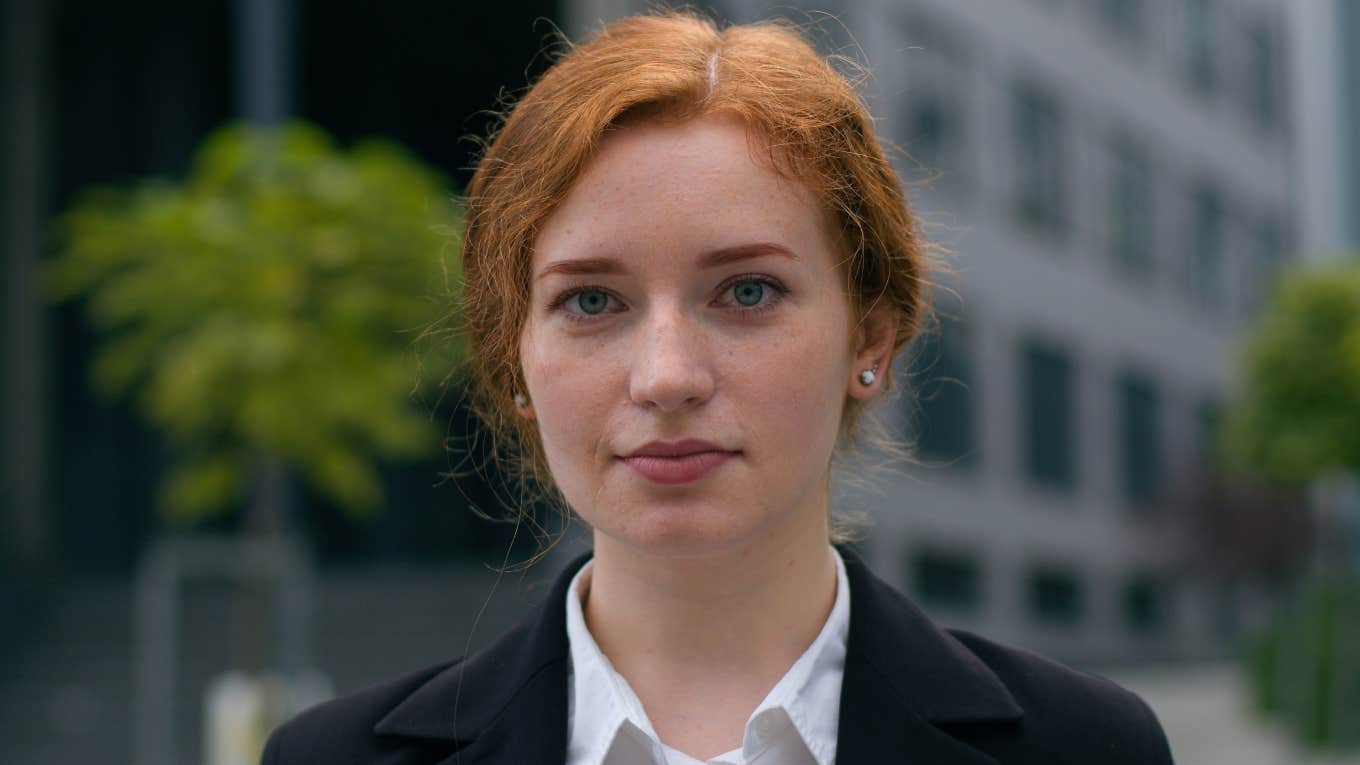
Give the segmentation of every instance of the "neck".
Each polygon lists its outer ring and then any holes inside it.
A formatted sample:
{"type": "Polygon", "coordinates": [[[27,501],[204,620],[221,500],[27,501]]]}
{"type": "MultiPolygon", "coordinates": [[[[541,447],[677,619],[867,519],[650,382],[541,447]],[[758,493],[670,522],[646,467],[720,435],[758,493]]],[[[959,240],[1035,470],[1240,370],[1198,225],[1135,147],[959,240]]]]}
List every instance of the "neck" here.
{"type": "Polygon", "coordinates": [[[829,547],[825,512],[815,522],[764,538],[759,542],[697,557],[669,558],[643,554],[597,532],[593,565],[582,583],[586,622],[598,646],[647,704],[648,688],[669,693],[742,685],[758,700],[812,643],[829,616],[836,594],[836,566],[829,547]]]}

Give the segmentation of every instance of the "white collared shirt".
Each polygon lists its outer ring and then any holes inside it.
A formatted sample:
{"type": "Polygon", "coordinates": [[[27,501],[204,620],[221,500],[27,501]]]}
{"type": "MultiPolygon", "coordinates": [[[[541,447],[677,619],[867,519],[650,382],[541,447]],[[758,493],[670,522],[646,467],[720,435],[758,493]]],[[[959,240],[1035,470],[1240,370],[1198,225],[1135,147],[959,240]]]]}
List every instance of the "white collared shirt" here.
{"type": "Polygon", "coordinates": [[[594,561],[587,562],[569,584],[566,607],[570,658],[567,678],[568,706],[567,765],[832,765],[835,757],[839,703],[845,660],[849,618],[849,595],[844,563],[837,550],[831,547],[837,570],[836,596],[830,615],[816,638],[748,717],[741,747],[702,762],[660,742],[636,694],[600,650],[585,623],[577,585],[594,561]]]}

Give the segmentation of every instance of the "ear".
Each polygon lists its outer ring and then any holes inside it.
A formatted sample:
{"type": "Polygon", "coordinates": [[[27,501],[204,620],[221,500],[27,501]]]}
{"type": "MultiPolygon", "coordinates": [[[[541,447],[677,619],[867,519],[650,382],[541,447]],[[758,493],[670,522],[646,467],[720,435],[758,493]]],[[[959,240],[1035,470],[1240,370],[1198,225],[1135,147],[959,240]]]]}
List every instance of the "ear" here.
{"type": "Polygon", "coordinates": [[[884,302],[867,312],[853,333],[853,361],[847,385],[848,394],[860,400],[870,399],[881,387],[892,359],[892,354],[901,316],[895,307],[884,302]],[[874,370],[876,365],[877,370],[874,381],[868,385],[863,384],[859,376],[865,370],[874,370]]]}
{"type": "Polygon", "coordinates": [[[536,415],[534,411],[532,402],[523,394],[516,394],[514,401],[514,410],[522,417],[529,420],[534,420],[536,415]]]}

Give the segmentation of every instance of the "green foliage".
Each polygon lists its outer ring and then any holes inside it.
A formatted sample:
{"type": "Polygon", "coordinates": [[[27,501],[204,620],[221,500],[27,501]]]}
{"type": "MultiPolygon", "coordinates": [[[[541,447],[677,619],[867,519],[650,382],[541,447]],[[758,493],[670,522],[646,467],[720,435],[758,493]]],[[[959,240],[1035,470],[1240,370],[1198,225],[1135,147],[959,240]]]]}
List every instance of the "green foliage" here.
{"type": "Polygon", "coordinates": [[[1230,412],[1221,435],[1221,451],[1230,463],[1281,483],[1300,485],[1324,473],[1360,470],[1360,264],[1353,259],[1334,265],[1296,273],[1283,280],[1264,319],[1248,338],[1244,353],[1245,379],[1242,399],[1230,412]]]}
{"type": "Polygon", "coordinates": [[[1285,721],[1302,743],[1313,749],[1360,747],[1360,582],[1353,577],[1334,573],[1313,578],[1304,586],[1294,604],[1262,632],[1254,642],[1248,656],[1248,674],[1257,710],[1285,721]]]}
{"type": "Polygon", "coordinates": [[[394,144],[371,142],[340,151],[321,130],[299,123],[270,131],[242,126],[224,127],[204,141],[184,182],[144,181],[130,188],[92,190],[58,221],[59,251],[44,276],[55,299],[85,298],[89,318],[104,339],[93,365],[94,387],[106,396],[131,398],[149,421],[169,435],[183,456],[161,488],[162,511],[187,519],[226,509],[242,499],[253,460],[264,457],[298,470],[313,487],[351,512],[375,511],[383,502],[374,461],[415,457],[437,449],[436,430],[412,399],[449,369],[460,350],[445,342],[422,360],[412,342],[456,305],[448,286],[458,269],[460,220],[450,191],[440,177],[394,144]]]}

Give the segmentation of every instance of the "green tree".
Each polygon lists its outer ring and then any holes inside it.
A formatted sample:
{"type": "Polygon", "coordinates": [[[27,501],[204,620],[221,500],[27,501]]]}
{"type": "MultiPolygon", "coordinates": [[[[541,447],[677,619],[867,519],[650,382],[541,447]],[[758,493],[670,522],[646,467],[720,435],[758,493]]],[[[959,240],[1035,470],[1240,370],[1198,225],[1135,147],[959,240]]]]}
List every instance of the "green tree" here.
{"type": "MultiPolygon", "coordinates": [[[[1218,443],[1228,467],[1251,472],[1277,483],[1303,487],[1331,477],[1360,474],[1360,261],[1349,259],[1292,273],[1280,283],[1265,316],[1247,337],[1243,357],[1244,382],[1241,396],[1229,412],[1218,443]]],[[[1314,748],[1360,746],[1360,581],[1342,557],[1324,556],[1274,621],[1255,639],[1247,658],[1257,707],[1289,722],[1302,742],[1314,748]]],[[[1341,525],[1320,528],[1320,551],[1335,547],[1332,537],[1345,527],[1341,525]]]]}
{"type": "Polygon", "coordinates": [[[100,394],[131,399],[148,421],[168,436],[178,456],[159,489],[160,510],[173,518],[194,519],[243,503],[246,488],[261,476],[294,470],[316,490],[354,513],[374,512],[384,503],[375,463],[433,453],[440,442],[418,395],[447,372],[460,353],[452,342],[435,343],[422,355],[413,341],[427,334],[452,307],[459,261],[460,215],[445,181],[395,144],[368,141],[343,151],[316,127],[295,123],[280,128],[224,127],[204,140],[184,181],[145,180],[127,188],[91,190],[58,220],[58,251],[44,274],[54,299],[82,298],[102,341],[93,364],[93,382],[100,394]]]}
{"type": "Polygon", "coordinates": [[[1229,464],[1284,484],[1301,485],[1327,473],[1360,471],[1360,262],[1348,260],[1336,264],[1296,272],[1282,280],[1264,317],[1245,342],[1243,359],[1244,385],[1240,399],[1230,410],[1220,437],[1220,447],[1229,464]]]}

